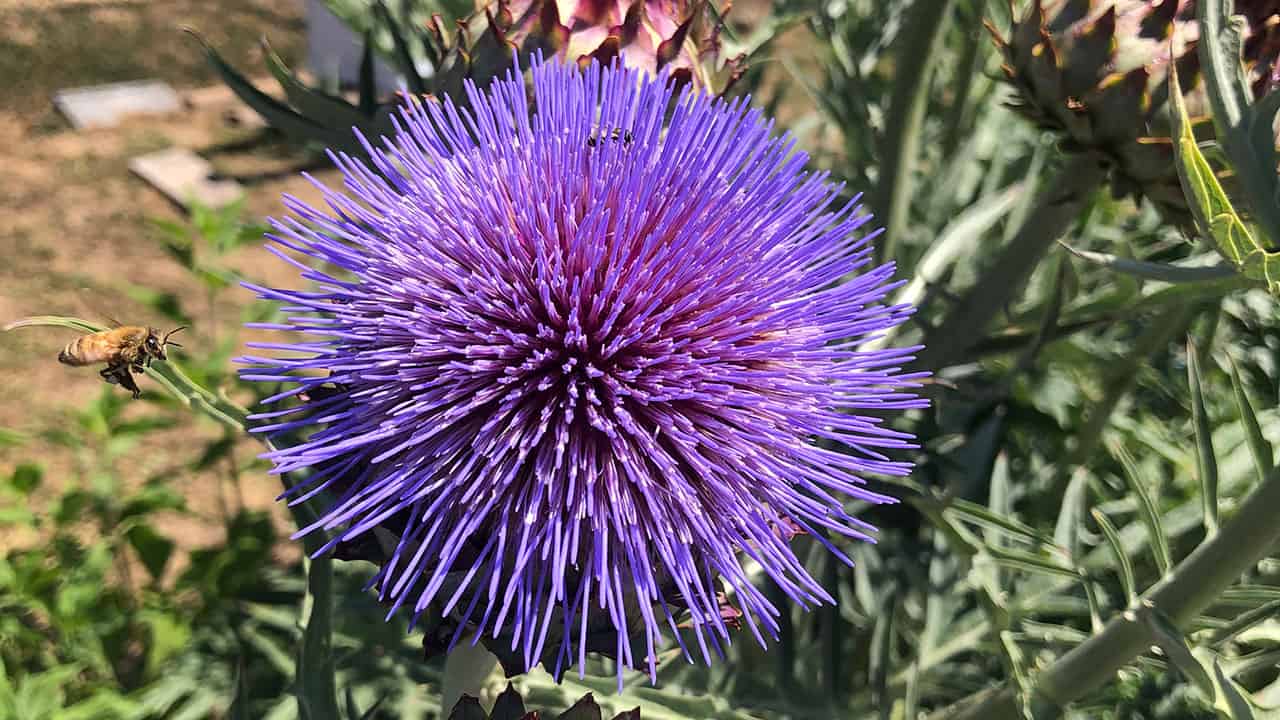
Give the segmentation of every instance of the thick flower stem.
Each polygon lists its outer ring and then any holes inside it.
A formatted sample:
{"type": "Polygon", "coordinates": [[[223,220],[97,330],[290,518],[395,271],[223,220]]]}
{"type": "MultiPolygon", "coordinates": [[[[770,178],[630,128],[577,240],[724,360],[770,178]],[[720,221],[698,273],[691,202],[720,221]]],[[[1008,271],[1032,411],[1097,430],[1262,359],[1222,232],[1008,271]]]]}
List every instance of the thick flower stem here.
{"type": "Polygon", "coordinates": [[[1045,183],[1036,205],[1014,237],[972,287],[936,326],[937,330],[925,337],[925,347],[918,355],[916,368],[936,370],[963,361],[965,353],[981,341],[990,322],[1015,296],[1036,266],[1053,245],[1077,219],[1082,209],[1105,179],[1106,171],[1096,158],[1083,154],[1070,159],[1055,178],[1045,183]]]}
{"type": "Polygon", "coordinates": [[[880,252],[883,259],[892,261],[902,232],[907,223],[913,171],[919,148],[922,124],[927,103],[929,86],[935,64],[933,60],[955,0],[936,0],[915,3],[895,46],[895,70],[894,85],[885,122],[885,137],[881,160],[880,195],[874,208],[886,227],[880,252]]]}
{"type": "Polygon", "coordinates": [[[464,641],[455,646],[446,658],[441,695],[441,717],[448,717],[463,695],[479,697],[480,691],[497,663],[497,658],[481,644],[474,645],[464,641]]]}
{"type": "MultiPolygon", "coordinates": [[[[1280,539],[1280,523],[1274,522],[1275,508],[1280,506],[1280,470],[1273,470],[1262,485],[1253,491],[1217,535],[1203,543],[1143,596],[1142,605],[1161,611],[1177,625],[1183,626],[1212,603],[1252,565],[1267,554],[1280,539]]],[[[1101,632],[1082,643],[1034,678],[1035,701],[1061,707],[1085,695],[1113,679],[1116,672],[1157,641],[1148,623],[1142,622],[1139,610],[1124,613],[1110,621],[1101,632]]],[[[1021,720],[1020,702],[1013,687],[1005,686],[981,694],[936,714],[934,720],[1021,720]]]]}

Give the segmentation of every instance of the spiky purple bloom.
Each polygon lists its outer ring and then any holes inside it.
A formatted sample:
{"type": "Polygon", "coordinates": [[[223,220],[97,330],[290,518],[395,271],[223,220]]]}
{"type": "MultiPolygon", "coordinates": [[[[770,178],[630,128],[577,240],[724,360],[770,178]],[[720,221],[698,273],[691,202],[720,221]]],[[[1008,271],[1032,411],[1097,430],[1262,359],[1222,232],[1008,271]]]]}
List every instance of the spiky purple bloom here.
{"type": "Polygon", "coordinates": [[[905,475],[909,464],[885,457],[884,449],[911,447],[909,436],[885,428],[880,413],[922,405],[899,368],[913,349],[860,350],[858,345],[905,320],[910,308],[882,305],[894,268],[872,266],[868,219],[855,202],[835,205],[840,188],[803,169],[807,157],[743,100],[728,103],[685,91],[674,100],[665,79],[594,65],[583,71],[549,61],[533,68],[532,106],[519,75],[512,74],[483,93],[469,88],[470,111],[433,100],[407,108],[385,150],[370,151],[376,171],[346,156],[334,158],[345,177],[345,193],[324,189],[328,212],[285,198],[295,217],[275,222],[274,242],[339,269],[303,269],[313,291],[254,288],[262,297],[286,302],[294,315],[282,326],[315,339],[267,347],[294,352],[288,357],[250,358],[249,380],[298,382],[287,394],[307,398],[299,408],[266,413],[265,433],[319,426],[307,439],[270,454],[279,472],[313,469],[293,502],[325,489],[337,498],[313,528],[335,532],[328,548],[390,526],[400,541],[375,579],[384,600],[420,613],[434,600],[477,633],[509,633],[527,668],[552,651],[559,669],[585,658],[588,620],[608,619],[622,664],[653,666],[657,647],[684,607],[703,660],[729,636],[717,595],[721,587],[757,636],[774,633],[779,610],[750,582],[743,563],[752,559],[795,601],[806,606],[833,600],[797,559],[787,543],[797,527],[839,552],[826,535],[868,540],[872,528],[845,513],[843,501],[891,502],[865,489],[862,474],[905,475]]]}

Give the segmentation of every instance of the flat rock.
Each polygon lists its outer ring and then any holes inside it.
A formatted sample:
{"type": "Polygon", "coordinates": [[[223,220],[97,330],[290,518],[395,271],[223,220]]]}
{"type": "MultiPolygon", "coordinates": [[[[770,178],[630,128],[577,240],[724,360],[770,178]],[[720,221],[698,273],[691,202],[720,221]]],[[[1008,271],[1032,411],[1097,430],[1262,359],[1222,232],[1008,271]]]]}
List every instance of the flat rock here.
{"type": "Polygon", "coordinates": [[[241,198],[244,192],[238,182],[231,180],[211,178],[213,168],[207,160],[188,149],[175,147],[138,156],[130,160],[129,165],[131,171],[156,188],[171,200],[185,209],[196,203],[215,208],[223,207],[241,198]]]}
{"type": "Polygon", "coordinates": [[[75,129],[89,129],[113,127],[127,116],[141,114],[167,114],[181,110],[183,106],[178,93],[166,82],[155,80],[141,80],[62,90],[54,95],[54,104],[68,119],[75,129]]]}

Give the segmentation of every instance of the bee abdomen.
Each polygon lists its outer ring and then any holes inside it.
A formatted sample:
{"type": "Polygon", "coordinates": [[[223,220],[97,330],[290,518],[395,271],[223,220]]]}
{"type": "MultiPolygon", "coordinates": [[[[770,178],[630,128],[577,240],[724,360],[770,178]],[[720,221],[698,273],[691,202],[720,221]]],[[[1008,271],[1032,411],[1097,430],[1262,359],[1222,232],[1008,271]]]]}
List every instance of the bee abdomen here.
{"type": "Polygon", "coordinates": [[[67,344],[58,355],[58,359],[61,363],[73,366],[82,366],[92,364],[95,360],[87,356],[86,348],[82,347],[84,338],[89,336],[84,336],[73,341],[67,344]]]}

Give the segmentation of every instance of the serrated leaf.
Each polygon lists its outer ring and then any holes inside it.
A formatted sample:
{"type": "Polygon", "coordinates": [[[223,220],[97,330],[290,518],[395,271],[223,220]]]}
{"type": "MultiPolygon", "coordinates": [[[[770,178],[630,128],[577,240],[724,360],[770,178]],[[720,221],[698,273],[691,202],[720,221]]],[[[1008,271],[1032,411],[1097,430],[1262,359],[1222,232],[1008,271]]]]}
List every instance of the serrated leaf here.
{"type": "Polygon", "coordinates": [[[1128,603],[1133,602],[1137,597],[1135,578],[1131,562],[1123,547],[1119,533],[1104,513],[1094,508],[1091,512],[1094,519],[1111,548],[1119,568],[1121,581],[1128,603]]]}
{"type": "Polygon", "coordinates": [[[1211,108],[1217,138],[1235,174],[1236,182],[1258,222],[1257,229],[1268,241],[1255,244],[1244,265],[1261,274],[1275,293],[1273,283],[1280,283],[1280,253],[1267,253],[1267,247],[1275,247],[1280,240],[1280,205],[1277,201],[1277,192],[1280,188],[1275,161],[1273,123],[1277,105],[1275,100],[1255,105],[1242,52],[1250,30],[1245,17],[1232,14],[1232,0],[1208,0],[1196,4],[1199,36],[1197,52],[1203,73],[1205,93],[1211,108]],[[1271,134],[1270,139],[1258,144],[1264,134],[1271,134]]]}
{"type": "MultiPolygon", "coordinates": [[[[1170,96],[1173,106],[1175,163],[1182,188],[1200,233],[1212,242],[1220,254],[1237,267],[1245,277],[1264,283],[1271,294],[1280,294],[1280,252],[1270,252],[1259,243],[1250,228],[1235,210],[1216,177],[1213,169],[1199,148],[1180,88],[1176,68],[1171,65],[1169,78],[1170,96]]],[[[1201,7],[1214,4],[1206,1],[1201,7]]]]}
{"type": "Polygon", "coordinates": [[[1205,407],[1199,368],[1198,351],[1193,341],[1188,337],[1187,352],[1187,368],[1192,407],[1192,419],[1195,436],[1198,471],[1204,509],[1204,525],[1208,534],[1213,536],[1218,530],[1218,470],[1212,442],[1212,432],[1205,407]]]}
{"type": "Polygon", "coordinates": [[[1130,490],[1138,500],[1139,515],[1147,531],[1149,543],[1157,569],[1162,577],[1168,573],[1172,563],[1168,539],[1165,534],[1157,505],[1142,481],[1133,458],[1123,446],[1117,443],[1112,446],[1112,453],[1121,464],[1130,490]]]}
{"type": "Polygon", "coordinates": [[[1156,643],[1168,658],[1184,676],[1204,692],[1209,698],[1214,696],[1213,682],[1206,670],[1194,656],[1187,644],[1185,636],[1159,608],[1149,604],[1145,604],[1137,611],[1143,622],[1152,633],[1156,643]]]}

